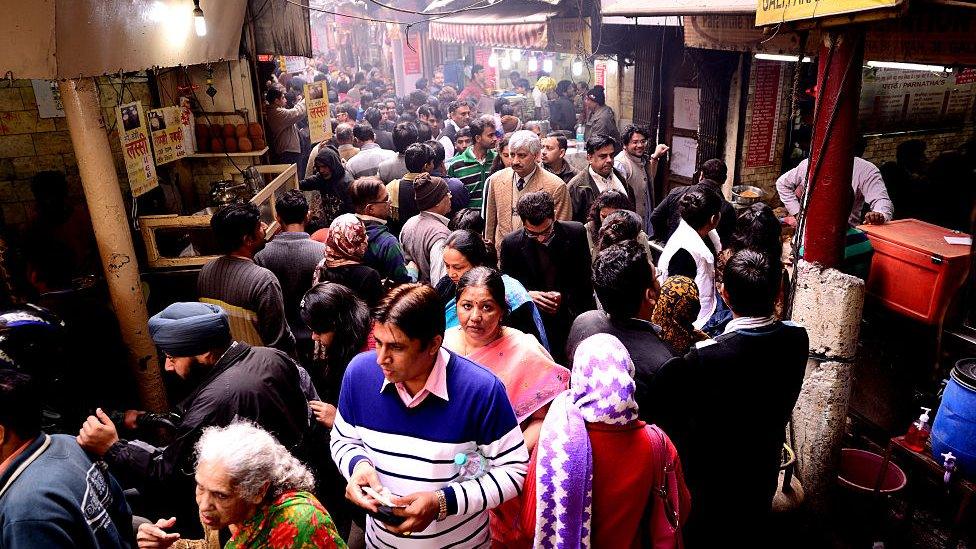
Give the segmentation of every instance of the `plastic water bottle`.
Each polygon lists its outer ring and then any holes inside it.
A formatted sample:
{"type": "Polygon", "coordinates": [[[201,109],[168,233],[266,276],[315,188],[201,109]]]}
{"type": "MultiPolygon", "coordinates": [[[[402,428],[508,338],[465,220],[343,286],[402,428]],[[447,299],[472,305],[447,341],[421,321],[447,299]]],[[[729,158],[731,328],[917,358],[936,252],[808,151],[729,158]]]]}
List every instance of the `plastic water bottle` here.
{"type": "Polygon", "coordinates": [[[576,126],[575,132],[576,134],[576,146],[577,150],[583,150],[585,147],[585,127],[583,123],[581,123],[576,126]]]}
{"type": "Polygon", "coordinates": [[[487,469],[487,460],[479,451],[473,450],[467,452],[457,453],[454,458],[454,463],[457,470],[457,477],[463,480],[467,480],[477,478],[483,475],[487,469]]]}

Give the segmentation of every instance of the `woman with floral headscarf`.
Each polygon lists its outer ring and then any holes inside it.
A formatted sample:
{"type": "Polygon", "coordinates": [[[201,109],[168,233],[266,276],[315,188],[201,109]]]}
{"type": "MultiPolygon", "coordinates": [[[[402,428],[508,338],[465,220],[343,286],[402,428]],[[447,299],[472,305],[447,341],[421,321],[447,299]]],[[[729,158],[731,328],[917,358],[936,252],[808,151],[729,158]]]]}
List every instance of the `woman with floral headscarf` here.
{"type": "Polygon", "coordinates": [[[552,401],[541,431],[534,461],[530,465],[524,488],[523,531],[534,532],[534,548],[625,548],[681,546],[681,527],[691,506],[676,449],[662,430],[638,420],[638,406],[635,400],[634,365],[626,349],[618,339],[608,334],[596,334],[586,339],[577,347],[569,389],[552,401]]]}
{"type": "Polygon", "coordinates": [[[700,310],[699,291],[695,282],[690,278],[678,275],[669,277],[662,285],[660,293],[652,315],[652,322],[661,327],[660,337],[671,349],[676,356],[683,356],[696,342],[705,340],[710,337],[704,332],[695,328],[693,324],[700,310]]]}
{"type": "Polygon", "coordinates": [[[337,217],[330,226],[325,249],[325,258],[318,264],[312,285],[327,281],[342,284],[351,290],[370,307],[378,303],[383,294],[382,282],[378,272],[362,262],[369,243],[364,225],[359,218],[352,214],[344,214],[337,217]]]}

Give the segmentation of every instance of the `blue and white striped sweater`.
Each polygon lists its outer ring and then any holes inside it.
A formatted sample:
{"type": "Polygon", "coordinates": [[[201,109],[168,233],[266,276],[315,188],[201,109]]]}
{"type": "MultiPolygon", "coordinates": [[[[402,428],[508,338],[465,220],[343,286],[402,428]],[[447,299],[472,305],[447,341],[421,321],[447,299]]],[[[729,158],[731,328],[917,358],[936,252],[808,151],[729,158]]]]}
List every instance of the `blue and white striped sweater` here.
{"type": "Polygon", "coordinates": [[[366,532],[368,545],[376,547],[479,547],[489,543],[487,510],[519,494],[526,475],[529,455],[503,384],[487,369],[453,353],[447,365],[448,401],[431,394],[416,408],[406,408],[393,386],[380,393],[384,380],[374,352],[361,353],[351,361],[343,380],[331,444],[333,458],[347,479],[358,462],[366,458],[373,464],[383,485],[398,495],[443,489],[447,498],[449,515],[444,521],[435,521],[425,530],[404,538],[386,531],[381,524],[369,519],[366,532]],[[457,482],[454,455],[476,449],[488,459],[488,472],[480,478],[457,482]]]}

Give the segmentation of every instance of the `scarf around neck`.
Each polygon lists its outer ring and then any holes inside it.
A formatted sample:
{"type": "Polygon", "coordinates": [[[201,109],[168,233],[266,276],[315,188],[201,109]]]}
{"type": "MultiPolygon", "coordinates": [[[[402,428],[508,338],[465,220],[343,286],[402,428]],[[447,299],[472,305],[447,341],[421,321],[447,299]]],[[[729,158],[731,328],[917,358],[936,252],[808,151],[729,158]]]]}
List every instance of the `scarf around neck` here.
{"type": "Polygon", "coordinates": [[[635,368],[627,350],[618,339],[608,334],[596,334],[582,341],[576,351],[569,389],[555,398],[543,424],[538,445],[536,488],[537,498],[535,548],[584,549],[591,547],[592,493],[592,450],[585,423],[600,423],[612,425],[626,425],[638,419],[638,407],[634,399],[636,387],[634,377],[635,368]]]}

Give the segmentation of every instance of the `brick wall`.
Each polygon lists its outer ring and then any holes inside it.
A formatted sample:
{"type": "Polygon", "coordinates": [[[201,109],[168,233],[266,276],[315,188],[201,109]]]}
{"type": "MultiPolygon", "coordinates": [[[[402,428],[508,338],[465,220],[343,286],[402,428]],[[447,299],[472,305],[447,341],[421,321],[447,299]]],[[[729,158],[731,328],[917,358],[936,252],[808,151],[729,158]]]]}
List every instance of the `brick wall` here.
{"type": "MultiPolygon", "coordinates": [[[[66,174],[71,201],[85,208],[80,178],[65,118],[40,118],[30,79],[0,84],[0,208],[5,225],[22,229],[34,213],[34,198],[30,188],[31,179],[37,172],[47,170],[59,171],[66,174]]],[[[117,80],[104,77],[98,79],[101,106],[107,127],[112,127],[115,119],[114,109],[118,102],[119,87],[117,80]]],[[[146,105],[151,101],[148,86],[145,82],[132,82],[126,81],[125,101],[140,100],[146,105]]],[[[112,132],[109,138],[123,190],[128,189],[117,133],[112,132]]]]}
{"type": "Polygon", "coordinates": [[[909,140],[916,139],[924,141],[927,145],[926,154],[929,161],[933,160],[942,153],[959,149],[965,143],[976,135],[976,124],[970,123],[960,129],[938,132],[910,134],[870,136],[866,138],[867,146],[864,158],[880,166],[886,162],[895,160],[898,145],[909,140]]]}

